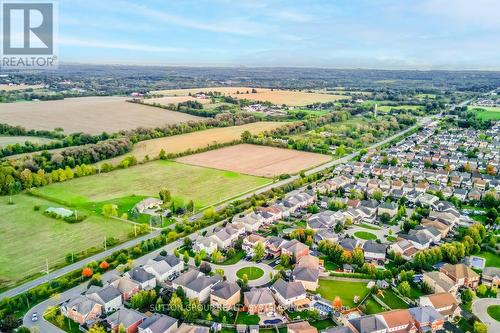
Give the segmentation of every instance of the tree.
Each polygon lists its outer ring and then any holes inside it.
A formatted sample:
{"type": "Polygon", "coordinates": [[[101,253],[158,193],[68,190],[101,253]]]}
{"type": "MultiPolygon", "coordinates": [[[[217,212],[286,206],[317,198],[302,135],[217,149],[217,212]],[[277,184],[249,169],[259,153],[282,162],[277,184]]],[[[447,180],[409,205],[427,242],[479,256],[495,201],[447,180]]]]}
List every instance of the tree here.
{"type": "Polygon", "coordinates": [[[102,261],[99,266],[102,270],[107,270],[109,267],[109,263],[105,262],[107,261],[102,261]]]}
{"type": "Polygon", "coordinates": [[[216,213],[214,208],[212,207],[208,207],[203,213],[203,217],[206,219],[211,219],[215,217],[216,213]]]}
{"type": "Polygon", "coordinates": [[[114,217],[118,216],[118,209],[117,205],[113,204],[106,204],[102,206],[102,214],[105,216],[110,217],[114,217]]]}
{"type": "Polygon", "coordinates": [[[461,299],[463,303],[469,303],[474,299],[474,295],[475,296],[473,291],[469,289],[465,289],[467,290],[462,291],[461,295],[461,299]]]}
{"type": "Polygon", "coordinates": [[[482,285],[479,285],[476,291],[476,292],[479,296],[484,297],[487,295],[488,289],[486,285],[480,284],[482,285]]]}
{"type": "Polygon", "coordinates": [[[388,213],[384,212],[385,213],[382,213],[379,217],[381,223],[386,224],[390,222],[391,218],[391,217],[388,213]]]}
{"type": "Polygon", "coordinates": [[[16,333],[31,333],[30,329],[28,327],[23,326],[19,327],[16,331],[16,333]]]}
{"type": "Polygon", "coordinates": [[[86,278],[88,278],[92,277],[93,273],[92,269],[87,267],[82,270],[82,276],[86,278]]]}
{"type": "Polygon", "coordinates": [[[199,254],[200,253],[197,253],[194,258],[196,268],[197,267],[199,267],[201,263],[202,260],[199,254]]]}
{"type": "Polygon", "coordinates": [[[186,208],[187,211],[192,212],[194,211],[194,204],[193,200],[190,200],[187,205],[186,208]]]}
{"type": "Polygon", "coordinates": [[[118,328],[118,333],[125,333],[125,327],[123,323],[120,323],[119,327],[118,328]]]}
{"type": "Polygon", "coordinates": [[[187,264],[189,261],[189,255],[188,251],[184,251],[183,258],[184,263],[187,264]]]}
{"type": "Polygon", "coordinates": [[[212,269],[211,265],[207,262],[202,262],[199,268],[201,272],[205,274],[209,274],[210,273],[212,269]]]}
{"type": "Polygon", "coordinates": [[[170,299],[169,304],[169,314],[173,317],[174,317],[178,318],[182,312],[183,304],[182,300],[175,292],[170,299]]]}
{"type": "Polygon", "coordinates": [[[213,263],[217,263],[223,260],[224,256],[222,254],[219,250],[215,250],[212,254],[211,256],[211,260],[213,263]]]}
{"type": "Polygon", "coordinates": [[[358,265],[358,266],[362,266],[364,262],[364,254],[362,249],[358,247],[352,251],[352,263],[358,265]]]}
{"type": "Polygon", "coordinates": [[[159,192],[159,196],[161,200],[165,203],[170,202],[171,200],[171,195],[170,191],[166,188],[161,188],[159,192]]]}
{"type": "Polygon", "coordinates": [[[280,257],[280,263],[283,267],[287,268],[290,264],[291,258],[291,256],[285,253],[282,253],[280,257]]]}
{"type": "Polygon", "coordinates": [[[265,249],[263,244],[259,241],[256,245],[254,249],[254,253],[253,258],[254,261],[259,261],[263,259],[265,255],[265,249]]]}
{"type": "Polygon", "coordinates": [[[485,324],[478,321],[475,321],[473,325],[473,332],[476,333],[487,333],[488,331],[488,329],[486,325],[485,324]]]}
{"type": "Polygon", "coordinates": [[[379,201],[382,200],[383,196],[383,193],[381,191],[377,190],[372,193],[372,199],[379,201]]]}
{"type": "Polygon", "coordinates": [[[88,333],[106,333],[106,331],[102,326],[98,325],[93,325],[88,331],[88,333]]]}
{"type": "Polygon", "coordinates": [[[401,294],[402,295],[406,297],[409,297],[411,293],[411,288],[410,284],[406,281],[404,281],[400,283],[397,288],[398,290],[401,294]]]}

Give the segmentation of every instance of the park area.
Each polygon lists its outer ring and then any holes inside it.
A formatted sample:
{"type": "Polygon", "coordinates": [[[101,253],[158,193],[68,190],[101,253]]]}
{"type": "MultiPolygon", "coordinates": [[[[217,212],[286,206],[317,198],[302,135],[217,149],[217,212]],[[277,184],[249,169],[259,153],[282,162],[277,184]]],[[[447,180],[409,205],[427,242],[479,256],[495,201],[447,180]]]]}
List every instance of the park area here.
{"type": "Polygon", "coordinates": [[[232,146],[180,158],[176,160],[183,163],[237,172],[250,175],[269,177],[273,177],[282,174],[295,174],[299,172],[325,163],[331,160],[329,156],[314,153],[264,146],[245,144],[232,146]]]}
{"type": "Polygon", "coordinates": [[[146,197],[158,197],[159,189],[164,188],[169,189],[178,207],[193,200],[196,209],[214,205],[270,183],[270,179],[245,175],[234,172],[230,172],[194,166],[168,161],[159,160],[107,173],[74,179],[63,183],[54,184],[34,190],[35,193],[44,197],[76,207],[83,207],[87,209],[100,212],[103,204],[110,203],[118,205],[120,214],[132,208],[134,204],[146,197]]]}
{"type": "MultiPolygon", "coordinates": [[[[241,139],[241,134],[247,130],[252,134],[256,134],[275,129],[285,124],[281,122],[256,122],[242,125],[217,128],[161,138],[153,139],[139,142],[133,146],[133,151],[127,155],[133,155],[139,160],[143,160],[146,155],[152,158],[156,157],[162,149],[168,154],[171,153],[175,154],[184,152],[188,150],[194,150],[206,147],[214,143],[222,144],[241,139]]],[[[123,159],[123,155],[110,160],[102,161],[108,163],[117,164],[123,159]]]]}
{"type": "Polygon", "coordinates": [[[491,107],[475,106],[473,107],[469,107],[468,109],[476,114],[476,116],[483,120],[500,120],[500,107],[491,107]]]}
{"type": "Polygon", "coordinates": [[[283,104],[293,106],[302,106],[317,103],[333,102],[342,99],[349,99],[349,96],[335,94],[301,91],[261,88],[239,87],[208,87],[204,88],[180,89],[155,91],[154,93],[162,94],[168,96],[187,96],[190,94],[213,92],[218,92],[224,95],[239,99],[246,99],[256,101],[268,102],[279,105],[283,104]]]}
{"type": "Polygon", "coordinates": [[[46,269],[46,259],[50,267],[64,262],[66,254],[73,252],[77,253],[95,247],[102,251],[105,237],[122,241],[127,239],[134,229],[132,225],[90,213],[84,221],[77,223],[69,223],[62,220],[49,217],[42,213],[49,207],[68,207],[26,194],[19,194],[12,197],[12,204],[9,204],[9,197],[0,197],[0,289],[31,275],[37,274],[46,269]]]}
{"type": "Polygon", "coordinates": [[[320,279],[319,282],[319,287],[317,291],[322,297],[328,300],[333,301],[336,297],[340,297],[342,301],[342,306],[346,306],[352,308],[356,307],[358,305],[354,303],[354,299],[357,295],[360,303],[369,292],[366,282],[342,281],[338,280],[320,279]]]}
{"type": "Polygon", "coordinates": [[[123,130],[134,129],[140,127],[156,127],[168,124],[176,124],[189,121],[197,121],[203,118],[183,113],[127,102],[125,97],[80,97],[61,100],[11,103],[4,103],[0,112],[0,123],[6,123],[10,125],[19,125],[29,129],[53,130],[61,127],[65,133],[82,132],[92,134],[99,134],[103,132],[113,133],[123,130]]]}

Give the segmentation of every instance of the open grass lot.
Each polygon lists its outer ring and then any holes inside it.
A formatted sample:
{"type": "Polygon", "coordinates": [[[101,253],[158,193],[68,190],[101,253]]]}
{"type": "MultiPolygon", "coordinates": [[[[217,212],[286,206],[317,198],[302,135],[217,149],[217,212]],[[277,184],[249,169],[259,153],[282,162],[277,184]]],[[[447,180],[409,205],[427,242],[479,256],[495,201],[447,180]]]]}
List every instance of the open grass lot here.
{"type": "Polygon", "coordinates": [[[359,295],[359,302],[369,293],[369,289],[366,287],[366,283],[362,282],[341,281],[333,280],[319,279],[319,287],[317,291],[323,298],[333,301],[337,295],[342,299],[343,306],[348,306],[352,308],[357,306],[354,302],[354,297],[359,295]]]}
{"type": "Polygon", "coordinates": [[[149,196],[157,197],[160,189],[164,186],[170,190],[174,199],[186,203],[193,199],[196,209],[215,204],[269,183],[270,179],[239,174],[234,172],[229,172],[194,166],[168,161],[159,160],[108,173],[75,179],[67,182],[54,184],[35,190],[41,195],[63,201],[76,207],[81,206],[94,210],[100,210],[104,201],[117,204],[122,212],[122,205],[130,208],[144,197],[149,196]]]}
{"type": "Polygon", "coordinates": [[[487,313],[495,320],[500,322],[500,305],[492,305],[487,308],[487,313]]]}
{"type": "MultiPolygon", "coordinates": [[[[256,134],[282,126],[285,123],[279,122],[257,122],[238,126],[225,127],[221,128],[216,128],[168,137],[142,141],[134,145],[132,152],[127,155],[134,155],[138,160],[142,160],[147,155],[151,158],[158,156],[161,150],[164,149],[166,153],[180,153],[189,149],[193,150],[205,147],[208,145],[216,143],[225,143],[240,139],[243,132],[248,131],[253,134],[256,134]]],[[[123,159],[123,155],[119,157],[105,161],[109,163],[116,164],[123,159]]]]}
{"type": "Polygon", "coordinates": [[[500,268],[500,255],[489,251],[482,251],[478,254],[475,255],[477,256],[486,259],[486,262],[485,267],[495,267],[500,268]]]}
{"type": "Polygon", "coordinates": [[[382,106],[377,106],[377,110],[381,112],[388,112],[394,109],[399,110],[403,109],[404,110],[417,110],[422,108],[422,106],[416,105],[404,105],[398,106],[380,105],[382,106]]]}
{"type": "Polygon", "coordinates": [[[238,270],[236,274],[238,278],[242,279],[245,274],[247,275],[248,280],[255,280],[263,276],[264,272],[261,268],[257,267],[245,267],[238,270]]]}
{"type": "Polygon", "coordinates": [[[336,94],[299,91],[271,89],[263,88],[255,88],[257,92],[253,93],[251,92],[253,88],[245,87],[208,87],[206,88],[180,89],[170,90],[163,90],[156,92],[169,96],[186,96],[190,93],[195,94],[199,92],[218,92],[240,99],[246,99],[256,101],[267,101],[272,103],[281,105],[282,104],[293,106],[302,106],[315,103],[332,102],[341,99],[345,99],[350,97],[336,94]]]}
{"type": "Polygon", "coordinates": [[[377,239],[377,236],[374,234],[370,232],[358,231],[359,232],[355,232],[354,235],[356,237],[365,240],[372,240],[377,239]]]}
{"type": "Polygon", "coordinates": [[[49,266],[63,262],[66,254],[70,252],[78,252],[86,250],[92,247],[102,248],[104,237],[113,237],[118,239],[125,240],[129,233],[133,231],[133,225],[89,214],[86,220],[79,223],[72,224],[43,215],[43,211],[49,207],[65,207],[42,199],[25,194],[13,195],[13,205],[8,204],[8,197],[0,197],[0,289],[3,282],[13,282],[26,276],[40,272],[45,266],[45,260],[49,258],[49,266]],[[35,205],[41,206],[39,211],[34,210],[35,205]]]}
{"type": "Polygon", "coordinates": [[[167,124],[173,124],[202,119],[202,118],[183,113],[127,102],[125,97],[82,97],[80,98],[70,98],[62,100],[14,103],[3,104],[0,113],[0,122],[22,126],[29,129],[35,129],[52,130],[56,128],[63,128],[66,133],[82,132],[93,134],[98,134],[104,131],[112,133],[122,130],[133,129],[139,127],[155,127],[167,124]]]}
{"type": "Polygon", "coordinates": [[[182,157],[176,160],[183,163],[239,172],[246,174],[270,177],[286,173],[289,174],[294,174],[306,169],[328,162],[332,158],[324,155],[287,149],[245,144],[233,146],[227,147],[198,154],[182,157]]]}
{"type": "Polygon", "coordinates": [[[44,144],[52,142],[57,140],[46,138],[27,136],[0,136],[0,148],[8,145],[12,145],[19,144],[24,145],[25,142],[29,142],[37,144],[44,144]]]}
{"type": "Polygon", "coordinates": [[[144,103],[149,104],[154,104],[156,103],[162,105],[169,106],[167,105],[172,104],[176,105],[182,102],[191,101],[196,101],[202,104],[207,104],[211,103],[211,100],[209,99],[196,98],[191,96],[165,96],[167,97],[162,97],[147,99],[143,99],[144,103]]]}
{"type": "Polygon", "coordinates": [[[384,290],[383,295],[378,297],[388,306],[392,309],[405,309],[409,307],[407,303],[406,303],[400,298],[399,298],[391,289],[384,290]]]}
{"type": "Polygon", "coordinates": [[[472,111],[470,112],[474,112],[477,116],[478,117],[484,120],[500,120],[500,107],[487,107],[473,106],[475,107],[470,107],[467,109],[472,111]]]}

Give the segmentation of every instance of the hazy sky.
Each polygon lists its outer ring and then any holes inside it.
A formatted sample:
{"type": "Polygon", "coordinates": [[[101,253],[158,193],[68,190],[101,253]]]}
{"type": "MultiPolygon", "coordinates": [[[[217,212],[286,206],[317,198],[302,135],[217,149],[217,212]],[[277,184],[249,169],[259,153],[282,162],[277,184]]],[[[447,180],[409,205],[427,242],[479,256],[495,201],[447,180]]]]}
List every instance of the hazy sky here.
{"type": "Polygon", "coordinates": [[[304,0],[300,1],[242,0],[147,0],[137,1],[115,0],[59,0],[59,39],[60,61],[72,62],[183,65],[246,66],[295,66],[361,68],[470,69],[500,69],[500,0],[304,0]]]}

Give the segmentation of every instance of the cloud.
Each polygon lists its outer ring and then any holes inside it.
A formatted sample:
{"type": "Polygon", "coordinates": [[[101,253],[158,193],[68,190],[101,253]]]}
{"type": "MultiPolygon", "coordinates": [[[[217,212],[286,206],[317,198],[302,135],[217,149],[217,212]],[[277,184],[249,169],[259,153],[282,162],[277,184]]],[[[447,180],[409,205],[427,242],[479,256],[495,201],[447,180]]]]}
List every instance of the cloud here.
{"type": "Polygon", "coordinates": [[[69,38],[61,37],[58,41],[60,45],[67,46],[86,47],[102,49],[131,50],[130,51],[154,52],[161,53],[172,53],[186,51],[182,48],[163,46],[156,46],[137,43],[129,42],[116,42],[97,40],[84,40],[76,38],[69,38]]]}

